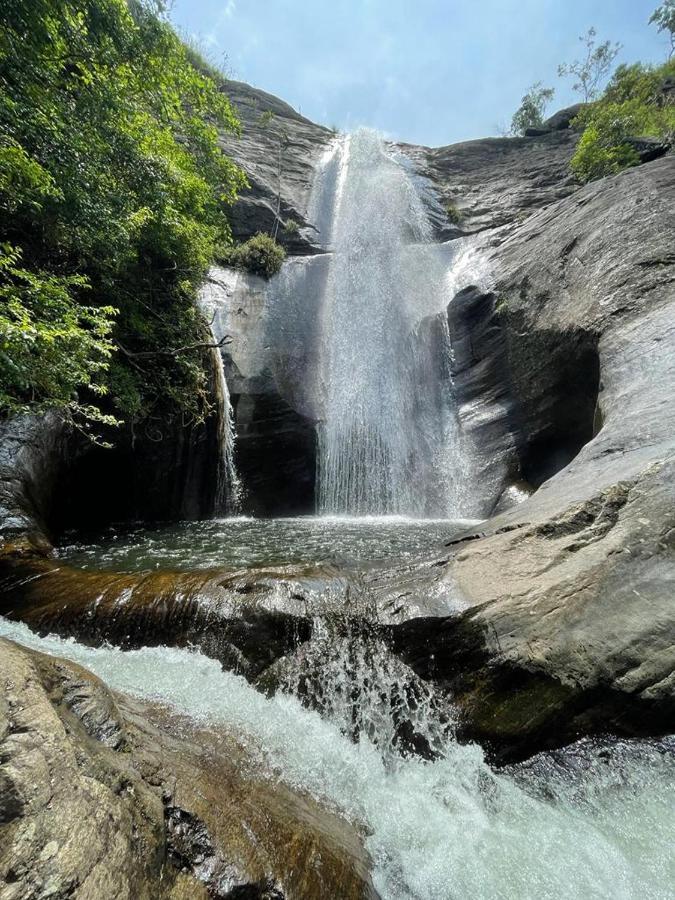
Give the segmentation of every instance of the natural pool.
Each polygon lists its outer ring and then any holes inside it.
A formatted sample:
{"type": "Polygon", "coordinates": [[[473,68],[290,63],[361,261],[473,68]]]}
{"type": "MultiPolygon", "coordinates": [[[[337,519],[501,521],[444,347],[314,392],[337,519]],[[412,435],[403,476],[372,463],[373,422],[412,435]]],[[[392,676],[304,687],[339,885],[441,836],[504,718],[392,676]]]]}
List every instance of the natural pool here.
{"type": "MultiPolygon", "coordinates": [[[[424,685],[367,630],[333,628],[334,608],[329,617],[315,616],[311,638],[289,658],[290,672],[272,697],[195,649],[156,646],[124,651],[112,645],[90,647],[69,638],[37,635],[24,624],[0,619],[0,634],[39,650],[75,660],[95,672],[114,689],[167,704],[198,721],[235,732],[260,762],[260,771],[314,797],[358,826],[372,860],[374,885],[384,900],[667,900],[675,898],[675,745],[672,741],[585,740],[561,751],[538,755],[526,763],[499,770],[489,766],[479,745],[458,743],[454,735],[451,698],[435,696],[433,685],[424,685]],[[396,716],[407,715],[435,752],[428,758],[402,750],[395,740],[396,716]],[[302,681],[316,693],[314,705],[300,702],[293,687],[302,681]],[[412,695],[411,709],[392,708],[412,695]]],[[[330,564],[354,577],[374,564],[384,569],[438,551],[470,523],[389,518],[224,519],[164,527],[109,530],[95,541],[70,541],[59,549],[59,557],[74,567],[121,572],[330,564]]]]}
{"type": "Polygon", "coordinates": [[[471,524],[469,520],[435,520],[394,517],[309,517],[264,519],[238,517],[181,523],[168,526],[110,529],[91,542],[78,540],[64,543],[59,550],[59,557],[78,567],[119,571],[142,571],[150,569],[203,569],[225,567],[247,567],[309,563],[327,563],[351,566],[410,560],[424,553],[440,548],[463,528],[471,524]]]}

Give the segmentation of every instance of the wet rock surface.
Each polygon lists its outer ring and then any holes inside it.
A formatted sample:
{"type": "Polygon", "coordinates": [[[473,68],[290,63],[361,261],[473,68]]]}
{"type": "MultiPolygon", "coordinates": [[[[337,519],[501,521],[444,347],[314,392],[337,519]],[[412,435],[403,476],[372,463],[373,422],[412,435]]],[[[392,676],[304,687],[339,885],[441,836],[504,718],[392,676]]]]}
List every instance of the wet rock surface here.
{"type": "Polygon", "coordinates": [[[0,874],[3,898],[63,897],[94,898],[261,898],[375,898],[367,859],[355,830],[313,803],[276,783],[264,781],[254,773],[240,744],[226,734],[198,729],[158,708],[119,696],[114,698],[99,680],[76,664],[28,651],[11,642],[0,639],[0,781],[0,874]]]}
{"type": "Polygon", "coordinates": [[[25,622],[41,634],[56,633],[96,645],[106,640],[125,649],[166,644],[173,646],[195,646],[230,669],[249,678],[255,678],[261,671],[310,636],[313,602],[322,584],[332,581],[332,573],[292,567],[251,571],[153,572],[141,574],[84,571],[35,556],[31,550],[19,546],[4,553],[0,586],[0,615],[25,622]]]}
{"type": "Polygon", "coordinates": [[[500,745],[532,739],[554,741],[605,728],[621,732],[664,733],[675,730],[675,608],[672,601],[675,570],[673,503],[675,354],[675,264],[671,236],[675,227],[675,158],[669,156],[589,186],[535,214],[515,230],[484,237],[483,249],[495,273],[494,298],[474,295],[473,302],[491,308],[492,345],[479,337],[459,378],[460,390],[482,396],[490,431],[513,473],[538,488],[528,499],[454,541],[440,567],[474,606],[457,621],[418,623],[402,640],[427,675],[435,665],[440,678],[449,678],[465,708],[469,731],[500,745]]]}
{"type": "MultiPolygon", "coordinates": [[[[454,340],[453,374],[465,428],[490,487],[493,517],[454,539],[443,554],[365,579],[378,615],[396,651],[413,670],[453,691],[464,713],[465,733],[494,745],[502,756],[523,754],[605,728],[625,733],[660,733],[674,729],[675,668],[673,586],[675,579],[673,502],[675,357],[674,270],[675,157],[668,155],[581,188],[568,173],[577,135],[567,127],[573,111],[565,111],[538,136],[468,142],[441,149],[402,147],[437,191],[436,222],[438,236],[473,235],[474,250],[491,274],[491,286],[470,288],[451,301],[447,315],[454,340]],[[444,203],[458,207],[459,221],[450,224],[444,203]]],[[[57,626],[86,640],[114,639],[123,643],[146,629],[144,640],[195,642],[205,651],[254,680],[309,636],[307,612],[290,595],[281,607],[255,603],[256,588],[240,584],[242,601],[235,614],[211,576],[185,582],[186,599],[179,603],[159,578],[147,577],[142,587],[101,574],[83,592],[63,569],[6,598],[3,607],[42,629],[57,626]],[[119,603],[125,586],[137,598],[119,603]]],[[[258,498],[257,512],[301,510],[285,502],[294,496],[310,506],[311,435],[317,415],[307,397],[285,398],[265,340],[260,287],[243,278],[236,345],[225,362],[241,433],[238,453],[258,498]]],[[[251,175],[252,189],[235,211],[235,232],[242,237],[274,223],[276,206],[303,226],[291,252],[317,251],[306,217],[312,169],[333,136],[275,99],[245,86],[231,85],[245,121],[245,136],[234,148],[251,175]]],[[[0,448],[2,512],[8,535],[29,533],[40,541],[40,510],[52,493],[53,441],[48,428],[24,439],[19,454],[0,448]]]]}
{"type": "Polygon", "coordinates": [[[0,423],[0,541],[29,536],[36,548],[47,551],[56,536],[68,527],[95,528],[112,521],[135,520],[195,519],[213,514],[215,505],[214,485],[219,475],[220,451],[218,441],[220,414],[216,400],[216,376],[212,356],[204,363],[215,411],[202,423],[186,425],[179,416],[167,415],[162,422],[149,422],[136,432],[130,427],[115,428],[108,436],[115,446],[108,448],[94,442],[59,411],[51,411],[41,416],[23,415],[0,423]]]}
{"type": "Polygon", "coordinates": [[[217,336],[228,338],[222,353],[224,370],[230,394],[236,433],[235,462],[241,485],[240,507],[243,512],[261,516],[310,514],[314,512],[317,453],[317,407],[308,372],[311,349],[316,343],[313,317],[307,309],[278,311],[279,277],[270,283],[257,276],[220,267],[213,267],[201,294],[202,307],[217,336]]]}

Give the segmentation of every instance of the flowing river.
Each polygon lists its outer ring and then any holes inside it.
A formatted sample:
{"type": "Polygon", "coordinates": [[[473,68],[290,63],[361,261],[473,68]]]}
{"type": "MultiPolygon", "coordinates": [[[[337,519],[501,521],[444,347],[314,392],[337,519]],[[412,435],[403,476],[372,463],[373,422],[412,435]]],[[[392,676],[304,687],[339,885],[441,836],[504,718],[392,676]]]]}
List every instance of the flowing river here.
{"type": "MultiPolygon", "coordinates": [[[[458,744],[453,735],[452,709],[424,685],[417,695],[415,724],[434,751],[426,757],[402,752],[394,742],[388,703],[407,674],[359,634],[336,636],[317,625],[306,654],[320,657],[321,696],[331,699],[310,710],[294,696],[292,678],[272,699],[197,651],[161,646],[124,652],[112,646],[91,647],[55,636],[38,637],[26,625],[0,620],[0,634],[36,649],[75,660],[95,672],[114,689],[164,703],[202,723],[233,730],[260,759],[260,770],[317,799],[361,828],[374,865],[374,884],[385,900],[420,900],[606,898],[673,898],[675,863],[672,851],[675,792],[673,742],[583,741],[563,751],[540,755],[523,764],[496,771],[487,764],[480,746],[458,744]],[[361,686],[356,717],[339,703],[348,677],[361,686]]],[[[398,562],[454,533],[449,523],[404,520],[270,520],[233,519],[108,535],[102,542],[62,547],[62,557],[74,565],[138,572],[158,567],[219,565],[256,566],[278,562],[340,560],[355,568],[374,558],[398,562]]]]}

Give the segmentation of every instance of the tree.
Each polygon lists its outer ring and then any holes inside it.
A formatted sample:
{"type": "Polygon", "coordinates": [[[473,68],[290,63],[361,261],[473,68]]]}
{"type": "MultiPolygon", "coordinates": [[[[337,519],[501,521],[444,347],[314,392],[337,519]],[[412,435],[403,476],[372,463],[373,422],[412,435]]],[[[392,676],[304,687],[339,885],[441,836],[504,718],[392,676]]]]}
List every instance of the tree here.
{"type": "Polygon", "coordinates": [[[661,6],[654,11],[649,20],[649,24],[656,24],[659,32],[663,31],[668,32],[670,45],[668,56],[669,61],[675,53],[675,0],[664,0],[661,6]]]}
{"type": "Polygon", "coordinates": [[[675,76],[675,62],[669,62],[657,67],[638,63],[618,66],[600,99],[583,107],[575,120],[575,126],[584,131],[571,162],[572,171],[582,182],[617,173],[626,168],[639,164],[640,159],[632,140],[637,137],[653,137],[666,144],[672,143],[675,132],[675,104],[669,101],[661,89],[665,81],[675,76]]]}
{"type": "Polygon", "coordinates": [[[583,101],[587,103],[596,99],[603,81],[610,71],[613,63],[621,49],[621,44],[608,41],[596,45],[596,29],[592,26],[586,34],[579,37],[579,41],[584,45],[586,51],[585,58],[568,63],[564,63],[558,66],[558,76],[563,77],[573,77],[577,79],[572,88],[582,95],[583,101]]]}
{"type": "Polygon", "coordinates": [[[554,88],[544,88],[541,82],[535,82],[522,98],[521,104],[512,117],[511,123],[510,134],[515,135],[523,135],[527,129],[540,127],[543,123],[543,118],[546,107],[554,95],[554,88]]]}
{"type": "Polygon", "coordinates": [[[194,304],[197,288],[216,254],[231,242],[225,210],[245,183],[244,175],[219,147],[219,133],[239,130],[239,124],[221,85],[194,67],[192,55],[158,11],[157,0],[4,0],[0,29],[0,418],[19,411],[55,405],[103,422],[112,416],[134,422],[180,413],[186,422],[208,414],[208,385],[202,361],[206,327],[194,304]],[[173,346],[185,352],[166,355],[173,346]]]}

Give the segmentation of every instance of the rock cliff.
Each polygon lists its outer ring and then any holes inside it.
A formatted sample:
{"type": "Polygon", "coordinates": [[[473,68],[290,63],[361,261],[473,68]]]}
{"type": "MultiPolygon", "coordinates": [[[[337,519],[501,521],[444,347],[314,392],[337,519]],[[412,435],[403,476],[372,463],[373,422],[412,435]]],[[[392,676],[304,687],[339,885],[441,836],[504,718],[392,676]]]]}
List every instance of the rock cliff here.
{"type": "MultiPolygon", "coordinates": [[[[437,150],[401,145],[429,186],[438,239],[462,237],[489,278],[455,295],[446,309],[453,348],[453,379],[463,427],[492,517],[410,572],[370,580],[382,608],[397,608],[387,619],[392,645],[420,675],[446,685],[465,712],[466,734],[518,755],[595,730],[649,733],[675,730],[675,618],[672,600],[675,577],[673,504],[675,349],[675,257],[673,253],[675,157],[669,155],[581,188],[567,173],[576,138],[562,117],[560,127],[526,138],[479,140],[437,150]],[[442,589],[458,590],[471,607],[460,615],[439,619],[420,599],[442,589]],[[414,621],[407,621],[406,599],[414,582],[414,621]]],[[[268,514],[308,511],[312,502],[316,408],[301,389],[307,323],[289,325],[283,347],[271,344],[264,287],[251,278],[221,271],[213,274],[227,285],[228,318],[224,326],[232,338],[224,358],[239,430],[239,465],[251,488],[251,510],[268,514]]],[[[229,147],[249,173],[252,188],[235,210],[233,228],[241,237],[291,218],[302,226],[295,236],[283,234],[290,252],[305,256],[320,250],[307,208],[313,167],[333,135],[267,95],[236,83],[231,87],[244,121],[244,137],[229,147]]],[[[16,533],[27,530],[40,516],[26,509],[54,481],[26,449],[21,471],[36,475],[23,480],[10,457],[3,473],[6,521],[16,533]]],[[[30,615],[48,617],[48,604],[32,597],[30,615]]],[[[181,640],[189,640],[196,625],[185,619],[181,640]]],[[[284,624],[277,648],[280,654],[288,646],[284,624]]]]}

